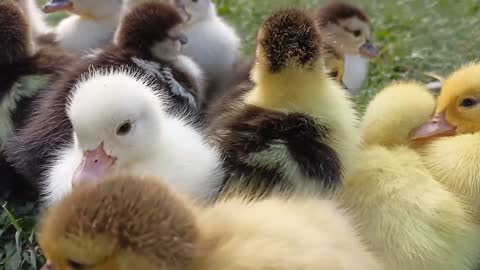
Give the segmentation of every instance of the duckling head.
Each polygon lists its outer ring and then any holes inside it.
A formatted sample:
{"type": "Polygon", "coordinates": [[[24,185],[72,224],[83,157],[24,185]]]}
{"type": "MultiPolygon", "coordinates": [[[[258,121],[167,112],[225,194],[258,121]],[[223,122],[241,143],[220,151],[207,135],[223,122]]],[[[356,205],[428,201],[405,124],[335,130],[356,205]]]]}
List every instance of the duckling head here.
{"type": "Polygon", "coordinates": [[[437,100],[437,104],[434,115],[431,120],[417,128],[412,134],[411,138],[414,140],[425,140],[436,137],[475,133],[480,131],[480,63],[477,62],[468,64],[450,75],[444,83],[440,94],[437,100]]]}
{"type": "Polygon", "coordinates": [[[334,48],[337,53],[343,56],[349,54],[366,56],[364,57],[372,58],[378,55],[379,51],[369,40],[370,34],[371,32],[369,18],[365,12],[359,8],[351,4],[343,2],[333,2],[324,6],[318,10],[317,17],[318,22],[321,29],[326,34],[324,42],[333,48],[334,48]]]}
{"type": "Polygon", "coordinates": [[[168,61],[173,61],[180,55],[182,46],[186,44],[188,40],[186,36],[183,32],[182,23],[182,18],[175,8],[170,5],[161,3],[143,3],[132,8],[124,17],[115,36],[115,43],[120,47],[137,51],[148,57],[155,57],[161,60],[168,61]]]}
{"type": "Polygon", "coordinates": [[[113,17],[118,15],[121,11],[123,7],[123,0],[57,0],[51,0],[43,6],[42,10],[46,13],[51,13],[58,12],[62,11],[71,13],[79,16],[84,19],[88,19],[95,20],[113,17]]]}
{"type": "Polygon", "coordinates": [[[210,16],[213,9],[215,5],[209,0],[175,0],[175,4],[179,11],[185,19],[187,23],[194,23],[210,16]]]}
{"type": "Polygon", "coordinates": [[[26,17],[19,4],[9,0],[7,1],[0,1],[0,64],[10,64],[24,60],[34,54],[34,49],[32,33],[26,17]]]}
{"type": "Polygon", "coordinates": [[[47,263],[41,270],[79,270],[83,269],[108,270],[118,270],[141,269],[145,270],[168,269],[185,269],[194,256],[198,233],[193,214],[184,202],[155,178],[111,175],[99,183],[84,183],[78,187],[60,203],[48,210],[42,217],[37,235],[38,242],[47,259],[47,263]]]}
{"type": "Polygon", "coordinates": [[[323,66],[320,49],[321,37],[317,27],[313,20],[301,10],[291,9],[285,9],[276,12],[265,21],[259,31],[257,39],[256,64],[255,71],[262,73],[278,74],[287,71],[298,71],[302,72],[306,69],[321,69],[323,66]]]}
{"type": "Polygon", "coordinates": [[[165,116],[162,103],[149,79],[126,69],[118,69],[93,71],[80,81],[76,85],[67,108],[67,113],[72,124],[76,143],[79,149],[83,154],[83,159],[76,171],[73,178],[73,184],[86,181],[95,181],[104,174],[118,168],[130,168],[150,158],[156,153],[154,149],[158,149],[162,132],[162,121],[165,116]]]}

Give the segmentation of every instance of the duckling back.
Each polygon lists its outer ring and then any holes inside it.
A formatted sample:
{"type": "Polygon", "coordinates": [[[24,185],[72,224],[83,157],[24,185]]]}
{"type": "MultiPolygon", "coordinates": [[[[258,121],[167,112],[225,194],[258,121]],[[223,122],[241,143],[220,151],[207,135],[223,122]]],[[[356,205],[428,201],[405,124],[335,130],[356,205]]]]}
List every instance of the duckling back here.
{"type": "Polygon", "coordinates": [[[363,245],[349,220],[337,206],[335,202],[307,196],[290,199],[276,196],[265,200],[250,202],[238,198],[220,202],[196,214],[206,242],[214,244],[209,251],[209,255],[202,263],[207,266],[198,269],[230,269],[234,270],[261,269],[293,269],[368,270],[384,269],[381,265],[363,245]]]}

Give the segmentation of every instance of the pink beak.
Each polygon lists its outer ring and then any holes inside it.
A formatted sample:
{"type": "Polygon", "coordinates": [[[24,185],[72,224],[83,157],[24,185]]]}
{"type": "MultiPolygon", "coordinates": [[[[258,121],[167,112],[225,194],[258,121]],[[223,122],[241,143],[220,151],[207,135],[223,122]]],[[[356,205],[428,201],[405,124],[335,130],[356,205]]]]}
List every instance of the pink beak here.
{"type": "Polygon", "coordinates": [[[449,136],[455,135],[456,131],[456,127],[448,123],[444,112],[440,113],[436,113],[431,120],[412,131],[410,138],[412,140],[419,140],[426,139],[434,137],[449,136]]]}
{"type": "Polygon", "coordinates": [[[88,150],[84,152],[83,158],[81,163],[75,171],[72,181],[73,185],[79,184],[85,182],[92,182],[96,181],[105,174],[107,173],[111,166],[115,163],[116,159],[105,152],[102,142],[96,149],[92,150],[88,150]]]}
{"type": "Polygon", "coordinates": [[[373,58],[379,55],[380,49],[376,47],[368,40],[360,47],[359,51],[361,55],[366,57],[369,58],[373,58]]]}
{"type": "Polygon", "coordinates": [[[55,267],[50,263],[48,262],[44,264],[40,270],[55,270],[55,267]]]}

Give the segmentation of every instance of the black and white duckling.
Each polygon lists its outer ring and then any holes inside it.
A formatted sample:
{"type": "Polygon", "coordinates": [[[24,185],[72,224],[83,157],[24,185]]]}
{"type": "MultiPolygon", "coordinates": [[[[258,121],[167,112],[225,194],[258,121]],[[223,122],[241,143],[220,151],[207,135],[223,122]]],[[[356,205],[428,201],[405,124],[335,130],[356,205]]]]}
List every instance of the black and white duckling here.
{"type": "Polygon", "coordinates": [[[65,106],[73,86],[92,68],[104,68],[126,66],[137,68],[155,78],[156,89],[173,101],[165,105],[169,114],[176,115],[188,115],[193,118],[197,118],[196,108],[199,107],[201,92],[201,80],[198,79],[201,73],[187,57],[179,57],[182,36],[177,27],[181,24],[182,20],[180,16],[172,6],[161,4],[143,4],[138,6],[124,17],[115,39],[115,43],[93,54],[85,56],[81,62],[75,65],[57,81],[50,85],[50,91],[43,96],[35,113],[25,126],[10,141],[7,145],[6,153],[16,169],[33,181],[43,181],[48,167],[53,156],[61,149],[73,143],[72,132],[72,126],[66,113],[65,106]],[[156,50],[162,47],[166,50],[156,50]]]}
{"type": "Polygon", "coordinates": [[[207,100],[211,100],[226,89],[233,79],[236,64],[240,55],[241,40],[235,30],[222,19],[217,13],[215,4],[210,0],[175,0],[175,3],[181,12],[187,18],[185,31],[189,41],[183,48],[182,52],[197,62],[205,73],[208,85],[207,100]]]}
{"type": "MultiPolygon", "coordinates": [[[[50,81],[58,78],[67,65],[74,61],[74,57],[57,48],[51,47],[36,47],[34,43],[32,29],[24,11],[20,5],[14,1],[1,1],[0,6],[0,69],[1,73],[0,80],[0,148],[4,147],[7,141],[15,135],[16,131],[24,126],[31,115],[36,101],[42,93],[47,91],[46,86],[50,81]]],[[[0,161],[2,169],[0,172],[0,185],[15,188],[17,183],[23,185],[17,176],[13,168],[7,163],[5,155],[2,151],[0,161]]],[[[9,190],[0,190],[1,193],[9,190]]],[[[28,192],[24,190],[22,194],[28,192]]]]}
{"type": "Polygon", "coordinates": [[[55,202],[70,191],[73,185],[81,182],[96,181],[106,173],[122,170],[139,174],[156,175],[162,177],[172,186],[179,191],[201,200],[207,200],[217,194],[222,176],[220,154],[207,144],[197,128],[187,119],[170,115],[166,112],[165,106],[170,101],[154,88],[159,86],[154,81],[131,71],[123,69],[97,70],[89,74],[75,85],[66,110],[73,127],[74,144],[60,151],[59,155],[51,169],[47,174],[45,192],[47,203],[55,202]]]}
{"type": "Polygon", "coordinates": [[[123,5],[123,0],[52,0],[43,6],[43,12],[50,13],[61,11],[66,11],[72,14],[60,22],[53,31],[60,46],[77,54],[83,54],[87,52],[91,49],[100,48],[109,43],[110,43],[119,22],[122,13],[123,5]]]}
{"type": "Polygon", "coordinates": [[[324,37],[325,63],[330,72],[331,76],[343,84],[353,93],[360,90],[368,74],[368,60],[378,55],[379,51],[369,40],[371,28],[368,16],[363,10],[356,6],[349,3],[339,1],[335,1],[321,7],[316,14],[316,19],[320,27],[324,37]]]}
{"type": "Polygon", "coordinates": [[[255,85],[251,90],[240,89],[236,100],[228,100],[230,108],[223,110],[223,114],[213,119],[209,127],[211,138],[223,152],[228,173],[224,183],[225,191],[231,188],[246,188],[255,193],[265,193],[277,189],[293,189],[307,185],[332,188],[341,182],[344,170],[348,170],[354,160],[360,138],[357,128],[357,118],[347,92],[337,83],[326,74],[321,53],[321,35],[315,22],[304,12],[292,8],[277,12],[265,21],[259,32],[257,42],[256,63],[252,72],[252,79],[255,85]]]}
{"type": "Polygon", "coordinates": [[[313,197],[300,196],[291,199],[271,198],[262,201],[248,202],[238,198],[202,208],[172,191],[156,178],[121,175],[108,177],[98,184],[91,183],[78,186],[69,196],[47,211],[42,217],[37,235],[41,247],[48,260],[43,269],[48,270],[94,269],[99,270],[126,270],[131,269],[154,270],[210,270],[214,269],[245,270],[273,269],[280,270],[327,270],[382,270],[382,266],[362,244],[349,220],[334,202],[313,197]]]}

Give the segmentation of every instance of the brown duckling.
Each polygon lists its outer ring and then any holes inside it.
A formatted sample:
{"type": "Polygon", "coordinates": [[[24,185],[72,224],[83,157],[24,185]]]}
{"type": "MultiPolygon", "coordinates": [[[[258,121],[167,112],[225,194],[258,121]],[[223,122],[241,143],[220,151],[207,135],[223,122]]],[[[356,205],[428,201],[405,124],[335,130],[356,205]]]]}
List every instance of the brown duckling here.
{"type": "MultiPolygon", "coordinates": [[[[31,117],[38,100],[49,91],[47,84],[51,81],[58,79],[69,64],[75,61],[75,57],[58,48],[50,46],[39,47],[35,45],[31,25],[19,3],[10,0],[0,2],[0,70],[2,74],[0,78],[0,148],[3,148],[9,139],[16,134],[17,130],[23,128],[29,117],[31,117]]],[[[25,182],[15,171],[2,151],[0,161],[0,179],[0,193],[7,191],[17,190],[17,185],[21,186],[18,190],[18,194],[26,194],[31,192],[25,189],[25,182]]],[[[33,197],[38,193],[34,184],[30,183],[26,186],[32,185],[31,190],[33,197]]]]}

